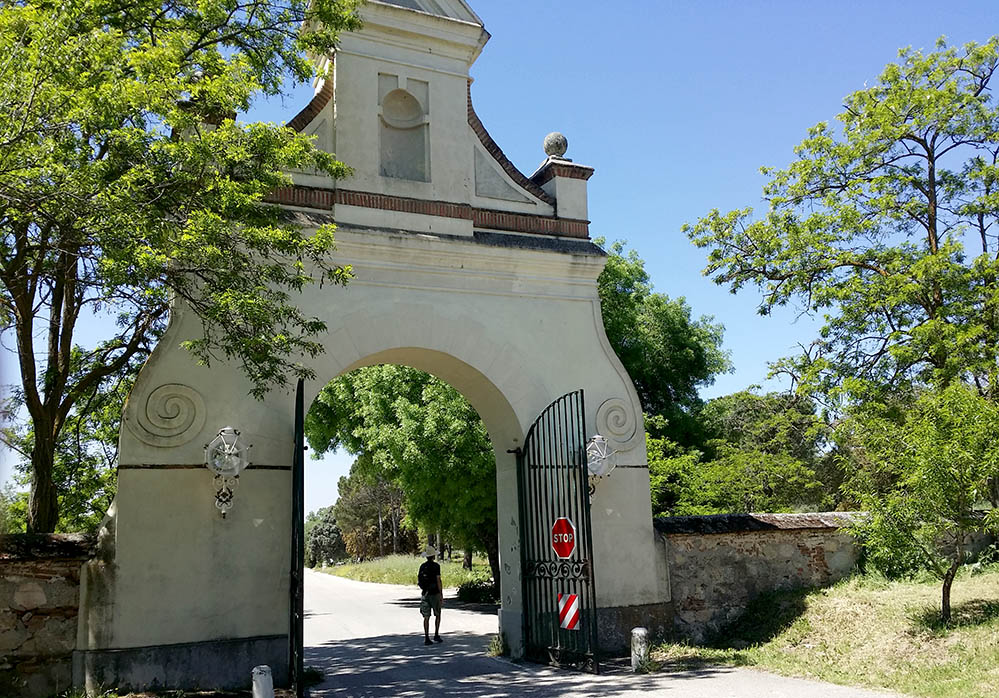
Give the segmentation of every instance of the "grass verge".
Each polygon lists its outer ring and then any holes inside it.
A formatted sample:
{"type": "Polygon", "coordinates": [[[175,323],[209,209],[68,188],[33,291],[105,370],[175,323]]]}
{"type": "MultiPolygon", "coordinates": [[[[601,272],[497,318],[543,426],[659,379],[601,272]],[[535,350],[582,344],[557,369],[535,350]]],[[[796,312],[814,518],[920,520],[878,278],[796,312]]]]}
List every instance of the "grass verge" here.
{"type": "MultiPolygon", "coordinates": [[[[426,559],[409,555],[390,555],[385,557],[359,563],[346,564],[316,569],[323,572],[359,581],[416,586],[419,567],[426,559]]],[[[460,557],[452,561],[440,560],[442,581],[445,587],[456,587],[465,582],[489,579],[491,574],[487,561],[481,558],[473,558],[472,571],[463,569],[460,557]]]]}
{"type": "Polygon", "coordinates": [[[721,633],[711,648],[669,643],[656,647],[651,655],[661,671],[680,671],[711,664],[726,664],[750,666],[786,675],[806,677],[841,684],[886,689],[924,698],[981,698],[995,696],[999,678],[999,567],[994,566],[977,575],[962,574],[953,586],[953,620],[947,628],[938,622],[940,585],[936,582],[893,582],[871,577],[856,577],[826,589],[774,594],[759,598],[741,619],[721,633]]]}

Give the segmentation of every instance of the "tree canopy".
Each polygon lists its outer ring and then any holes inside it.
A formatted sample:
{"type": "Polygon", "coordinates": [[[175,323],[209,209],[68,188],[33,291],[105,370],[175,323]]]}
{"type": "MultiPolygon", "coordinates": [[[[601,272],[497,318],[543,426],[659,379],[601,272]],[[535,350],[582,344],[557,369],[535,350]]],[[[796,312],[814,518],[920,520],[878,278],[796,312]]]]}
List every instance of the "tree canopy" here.
{"type": "Polygon", "coordinates": [[[999,112],[991,85],[999,60],[999,36],[984,44],[950,48],[941,41],[936,52],[902,49],[897,63],[889,64],[872,86],[847,95],[837,128],[819,122],[795,150],[796,159],[785,169],[765,168],[767,212],[755,219],[750,208],[721,213],[716,210],[684,230],[697,245],[710,249],[706,273],[734,291],[754,283],[764,292],[758,310],[764,315],[777,306],[794,303],[804,312],[821,315],[825,323],[818,338],[802,355],[782,361],[774,369],[789,372],[802,388],[825,394],[883,394],[907,385],[967,380],[992,400],[998,399],[999,336],[999,112]]]}
{"type": "Polygon", "coordinates": [[[320,565],[327,565],[346,558],[347,552],[341,531],[337,525],[332,505],[308,514],[305,521],[305,565],[310,568],[320,565]]]}
{"type": "Polygon", "coordinates": [[[999,509],[985,514],[977,508],[988,496],[991,484],[999,475],[999,407],[965,384],[956,382],[941,390],[921,390],[914,401],[901,401],[888,405],[869,403],[855,409],[842,428],[849,431],[856,445],[854,456],[860,467],[853,473],[849,485],[870,515],[857,525],[871,563],[891,577],[926,570],[942,581],[941,619],[946,623],[950,618],[950,589],[959,567],[971,560],[973,537],[983,531],[999,532],[999,509]]]}
{"type": "Polygon", "coordinates": [[[762,289],[761,314],[788,303],[825,320],[818,338],[798,356],[777,361],[772,370],[790,375],[798,392],[828,399],[841,421],[835,437],[842,459],[849,459],[846,493],[870,512],[859,528],[871,561],[893,574],[927,568],[943,581],[942,616],[948,620],[950,584],[967,554],[970,534],[996,522],[974,511],[986,498],[999,499],[995,452],[999,437],[999,156],[999,108],[991,84],[999,63],[999,36],[953,49],[940,40],[934,53],[904,48],[871,86],[848,95],[837,127],[819,122],[795,150],[796,159],[785,169],[764,168],[767,210],[757,218],[749,208],[722,214],[716,210],[684,230],[697,245],[710,249],[706,274],[735,291],[750,283],[762,289]]]}
{"type": "Polygon", "coordinates": [[[4,3],[0,18],[0,331],[15,335],[22,381],[16,395],[32,421],[30,529],[51,531],[58,522],[58,498],[52,472],[56,449],[72,409],[130,362],[146,353],[174,307],[192,311],[202,319],[203,337],[185,344],[200,362],[229,358],[242,365],[259,397],[273,384],[311,373],[298,359],[322,350],[315,338],[324,324],[296,309],[292,295],[313,282],[344,283],[350,271],[332,263],[333,236],[330,225],[307,237],[262,200],[273,188],[289,183],[288,170],[305,167],[337,178],[349,172],[333,155],[316,150],[309,138],[274,124],[243,124],[232,118],[258,95],[279,93],[284,77],[305,81],[314,71],[304,52],[323,56],[333,48],[338,32],[358,26],[353,0],[285,0],[263,2],[227,0],[116,1],[96,0],[63,3],[22,0],[4,3]],[[76,340],[77,323],[96,313],[114,317],[118,331],[94,347],[81,347],[76,340]]]}
{"type": "Polygon", "coordinates": [[[380,365],[356,370],[331,382],[321,391],[307,413],[305,429],[311,448],[318,455],[340,446],[355,455],[373,477],[398,483],[404,494],[408,517],[426,530],[441,533],[463,546],[473,546],[488,553],[495,580],[499,580],[496,501],[495,458],[484,424],[471,406],[454,388],[422,371],[403,366],[380,365]]]}
{"type": "Polygon", "coordinates": [[[695,415],[707,438],[701,448],[683,447],[665,437],[648,436],[648,448],[653,510],[657,515],[687,515],[791,510],[802,507],[811,509],[828,507],[835,502],[835,490],[841,478],[833,470],[833,457],[827,450],[830,428],[816,412],[811,399],[780,393],[758,394],[749,390],[709,400],[695,415]]]}

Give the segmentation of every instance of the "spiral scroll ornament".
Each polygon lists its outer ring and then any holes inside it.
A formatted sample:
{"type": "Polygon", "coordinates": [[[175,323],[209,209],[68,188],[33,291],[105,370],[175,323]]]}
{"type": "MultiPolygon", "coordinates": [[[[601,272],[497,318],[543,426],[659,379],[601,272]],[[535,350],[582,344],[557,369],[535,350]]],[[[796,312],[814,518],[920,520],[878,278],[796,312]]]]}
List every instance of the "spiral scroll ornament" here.
{"type": "Polygon", "coordinates": [[[639,422],[635,411],[630,403],[621,398],[609,398],[599,406],[596,417],[597,430],[602,435],[614,446],[620,450],[633,447],[632,442],[639,433],[639,422]]]}
{"type": "Polygon", "coordinates": [[[186,385],[172,383],[162,385],[151,391],[144,401],[141,400],[127,411],[125,421],[130,431],[144,443],[154,446],[166,448],[178,446],[187,443],[200,433],[205,423],[206,410],[203,398],[197,391],[186,385]]]}

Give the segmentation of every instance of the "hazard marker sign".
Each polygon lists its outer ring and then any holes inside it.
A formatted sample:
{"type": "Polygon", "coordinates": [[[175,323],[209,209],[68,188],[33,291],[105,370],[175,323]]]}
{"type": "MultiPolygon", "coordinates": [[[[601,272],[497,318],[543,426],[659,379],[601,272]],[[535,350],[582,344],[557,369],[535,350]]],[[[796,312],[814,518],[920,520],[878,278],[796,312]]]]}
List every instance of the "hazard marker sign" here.
{"type": "Polygon", "coordinates": [[[558,605],[560,624],[561,628],[569,630],[578,630],[580,614],[579,607],[579,599],[577,594],[566,594],[558,593],[558,605]]]}

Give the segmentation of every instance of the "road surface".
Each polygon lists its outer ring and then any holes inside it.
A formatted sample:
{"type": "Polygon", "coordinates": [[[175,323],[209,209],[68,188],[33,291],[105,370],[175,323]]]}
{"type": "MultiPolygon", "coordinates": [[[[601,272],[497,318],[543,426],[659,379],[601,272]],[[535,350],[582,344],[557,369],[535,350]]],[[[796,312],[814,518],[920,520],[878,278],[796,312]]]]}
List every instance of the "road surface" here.
{"type": "Polygon", "coordinates": [[[743,668],[713,667],[668,674],[634,675],[617,666],[597,676],[527,664],[518,665],[504,659],[485,656],[486,647],[498,628],[495,610],[459,604],[452,593],[446,594],[441,627],[444,643],[424,646],[418,588],[358,582],[307,570],[305,581],[305,665],[322,669],[326,680],[310,692],[316,698],[391,698],[433,696],[484,698],[567,698],[574,695],[608,698],[878,698],[894,695],[777,676],[743,668]]]}

